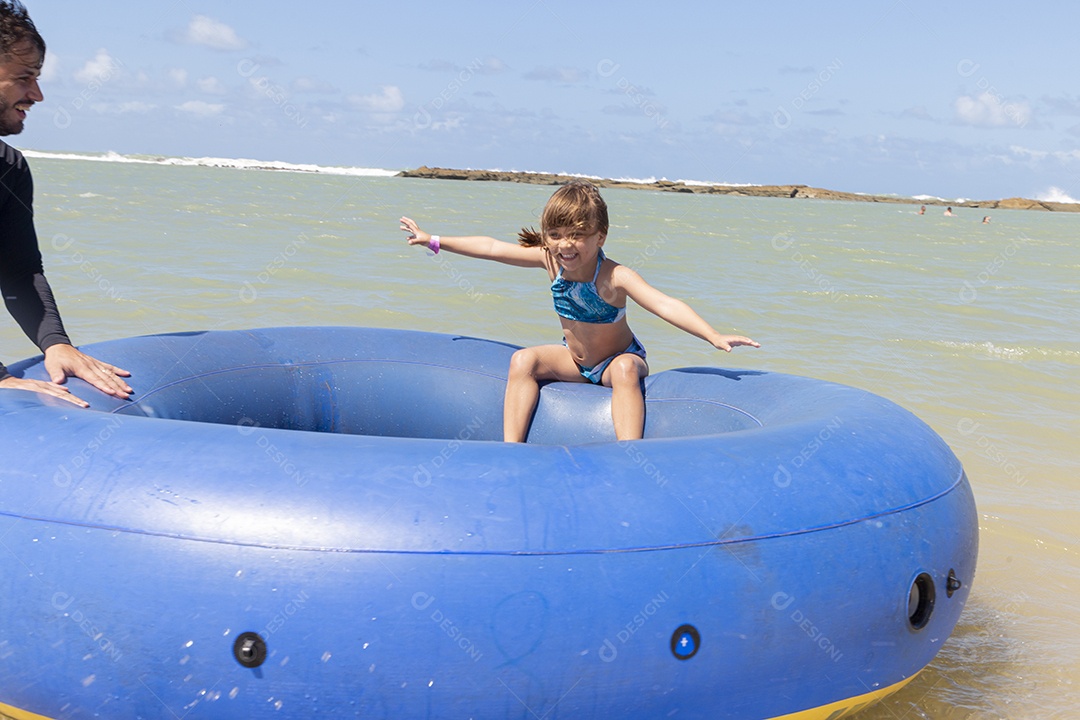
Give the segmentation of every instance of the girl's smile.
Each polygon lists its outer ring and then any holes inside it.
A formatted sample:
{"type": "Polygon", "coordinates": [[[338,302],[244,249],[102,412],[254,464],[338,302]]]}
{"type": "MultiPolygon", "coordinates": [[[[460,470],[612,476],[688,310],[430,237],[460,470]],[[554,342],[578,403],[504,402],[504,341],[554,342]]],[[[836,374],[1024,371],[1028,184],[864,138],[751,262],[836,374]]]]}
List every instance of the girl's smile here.
{"type": "Polygon", "coordinates": [[[590,277],[598,254],[606,238],[605,234],[599,231],[594,231],[586,235],[579,228],[569,227],[552,228],[546,233],[547,249],[559,265],[565,270],[571,272],[582,268],[587,269],[590,277]]]}

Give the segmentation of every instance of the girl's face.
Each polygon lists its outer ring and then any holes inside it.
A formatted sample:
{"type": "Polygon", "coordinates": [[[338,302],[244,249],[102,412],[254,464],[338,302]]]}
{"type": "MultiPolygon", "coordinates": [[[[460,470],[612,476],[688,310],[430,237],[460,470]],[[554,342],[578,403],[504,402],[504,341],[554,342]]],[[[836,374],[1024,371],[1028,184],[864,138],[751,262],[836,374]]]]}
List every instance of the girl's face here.
{"type": "Polygon", "coordinates": [[[549,229],[544,235],[547,248],[559,266],[568,271],[587,269],[590,275],[595,265],[598,254],[607,236],[599,230],[590,231],[574,227],[558,227],[549,229]]]}

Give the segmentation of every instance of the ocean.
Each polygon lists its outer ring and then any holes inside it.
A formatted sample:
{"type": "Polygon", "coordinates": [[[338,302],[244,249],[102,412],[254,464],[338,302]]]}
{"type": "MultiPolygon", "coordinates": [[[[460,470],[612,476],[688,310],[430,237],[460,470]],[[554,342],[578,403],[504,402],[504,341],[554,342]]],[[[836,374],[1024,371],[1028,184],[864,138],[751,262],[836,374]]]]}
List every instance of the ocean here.
{"type": "MultiPolygon", "coordinates": [[[[980,518],[980,556],[970,601],[955,632],[932,664],[899,693],[858,716],[865,720],[908,718],[1067,718],[1080,706],[1080,534],[1076,520],[1080,505],[1080,286],[1080,216],[1000,209],[983,225],[984,210],[958,209],[951,219],[932,207],[921,217],[916,206],[699,195],[611,189],[604,192],[612,220],[605,251],[664,291],[685,300],[720,331],[749,335],[763,344],[725,354],[631,306],[630,323],[648,349],[651,369],[704,365],[780,371],[851,384],[890,398],[929,422],[963,461],[975,492],[980,518]]],[[[483,234],[512,240],[523,225],[534,225],[553,188],[535,185],[396,178],[389,171],[261,163],[30,153],[36,188],[36,223],[47,272],[70,335],[76,345],[148,333],[293,325],[354,325],[462,333],[523,345],[560,341],[544,274],[407,246],[397,218],[407,214],[438,235],[483,234]]],[[[0,321],[0,358],[9,363],[37,353],[12,320],[0,321]]]]}

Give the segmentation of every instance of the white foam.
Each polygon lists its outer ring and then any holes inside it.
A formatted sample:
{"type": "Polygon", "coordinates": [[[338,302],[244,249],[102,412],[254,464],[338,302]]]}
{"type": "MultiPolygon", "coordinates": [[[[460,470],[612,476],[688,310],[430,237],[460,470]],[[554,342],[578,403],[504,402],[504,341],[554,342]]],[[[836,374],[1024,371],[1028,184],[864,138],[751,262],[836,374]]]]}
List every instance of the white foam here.
{"type": "Polygon", "coordinates": [[[225,158],[203,157],[199,158],[179,157],[164,157],[121,155],[113,151],[97,154],[67,153],[31,150],[23,150],[23,155],[29,158],[73,160],[102,162],[197,167],[208,167],[250,170],[263,170],[351,176],[388,177],[397,175],[399,171],[373,168],[348,167],[290,163],[282,161],[266,161],[242,158],[225,158]]]}
{"type": "Polygon", "coordinates": [[[523,170],[504,170],[496,168],[492,169],[465,168],[466,171],[505,173],[511,173],[525,175],[551,175],[557,177],[575,178],[589,180],[603,180],[604,178],[600,176],[575,173],[523,170]]]}
{"type": "Polygon", "coordinates": [[[1021,360],[1029,358],[1034,358],[1058,360],[1074,360],[1080,358],[1080,351],[1076,350],[1037,346],[1012,347],[1004,345],[996,345],[991,341],[980,342],[976,341],[965,342],[961,341],[937,341],[930,344],[962,351],[974,351],[987,354],[995,357],[1014,360],[1021,360]]]}
{"type": "Polygon", "coordinates": [[[760,184],[750,183],[710,182],[712,181],[684,180],[679,180],[676,182],[680,182],[687,186],[698,186],[709,187],[713,186],[724,187],[760,187],[760,184]]]}
{"type": "MultiPolygon", "coordinates": [[[[644,178],[620,176],[608,178],[601,176],[578,173],[557,172],[528,170],[514,170],[465,168],[464,170],[473,171],[505,172],[526,175],[551,175],[558,177],[573,178],[594,181],[607,179],[617,182],[645,184],[654,184],[661,181],[667,181],[667,178],[657,178],[653,176],[644,178]]],[[[714,187],[759,187],[761,184],[749,183],[735,183],[679,179],[672,182],[681,183],[687,186],[714,187]]]]}
{"type": "Polygon", "coordinates": [[[1080,200],[1075,199],[1070,196],[1062,189],[1055,186],[1052,186],[1045,191],[1036,195],[1036,199],[1042,201],[1062,203],[1071,203],[1073,204],[1080,203],[1080,200]]]}

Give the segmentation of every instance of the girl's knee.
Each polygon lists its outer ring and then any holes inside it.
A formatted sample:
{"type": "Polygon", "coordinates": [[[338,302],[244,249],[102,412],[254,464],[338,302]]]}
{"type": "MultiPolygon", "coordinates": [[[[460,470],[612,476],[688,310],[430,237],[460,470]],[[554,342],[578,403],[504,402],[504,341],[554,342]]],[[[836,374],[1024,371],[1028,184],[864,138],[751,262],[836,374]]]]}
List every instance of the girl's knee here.
{"type": "Polygon", "coordinates": [[[609,379],[613,388],[617,385],[635,385],[648,375],[648,367],[640,357],[632,354],[624,354],[615,358],[609,367],[610,371],[609,379]]]}
{"type": "Polygon", "coordinates": [[[524,348],[516,351],[512,356],[510,362],[509,371],[511,375],[535,375],[538,361],[536,352],[531,348],[524,348]]]}

